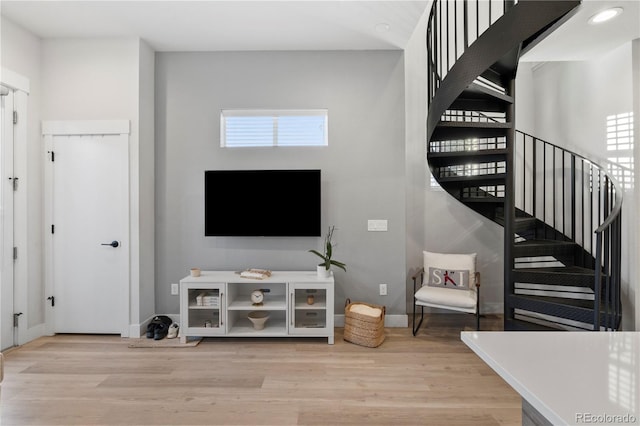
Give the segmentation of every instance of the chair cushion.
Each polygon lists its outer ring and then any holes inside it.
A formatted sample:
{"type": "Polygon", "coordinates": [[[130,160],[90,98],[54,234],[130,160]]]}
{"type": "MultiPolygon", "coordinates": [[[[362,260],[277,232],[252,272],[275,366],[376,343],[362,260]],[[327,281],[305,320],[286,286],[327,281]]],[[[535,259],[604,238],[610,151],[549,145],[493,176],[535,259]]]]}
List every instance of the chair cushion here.
{"type": "Polygon", "coordinates": [[[415,294],[415,299],[420,302],[462,308],[475,308],[477,295],[476,290],[465,290],[453,291],[448,288],[431,287],[426,285],[420,288],[415,294]]]}
{"type": "Polygon", "coordinates": [[[465,291],[470,288],[474,288],[475,282],[470,282],[475,279],[476,263],[476,253],[466,254],[449,254],[424,251],[423,253],[424,269],[426,277],[426,285],[430,287],[452,289],[456,289],[465,291]]]}

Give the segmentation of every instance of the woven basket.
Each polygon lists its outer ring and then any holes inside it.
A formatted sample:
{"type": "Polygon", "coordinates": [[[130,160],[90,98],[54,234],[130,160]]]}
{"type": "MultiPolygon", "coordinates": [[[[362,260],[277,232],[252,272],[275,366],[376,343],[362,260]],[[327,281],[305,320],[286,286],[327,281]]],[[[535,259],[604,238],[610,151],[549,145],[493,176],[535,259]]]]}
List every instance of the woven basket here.
{"type": "Polygon", "coordinates": [[[348,298],[345,304],[345,315],[344,340],[355,344],[367,347],[377,347],[381,345],[385,338],[384,327],[385,307],[361,302],[356,302],[352,303],[348,298]],[[364,305],[373,308],[377,308],[381,310],[381,315],[376,317],[369,316],[358,313],[351,310],[354,305],[364,305]]]}

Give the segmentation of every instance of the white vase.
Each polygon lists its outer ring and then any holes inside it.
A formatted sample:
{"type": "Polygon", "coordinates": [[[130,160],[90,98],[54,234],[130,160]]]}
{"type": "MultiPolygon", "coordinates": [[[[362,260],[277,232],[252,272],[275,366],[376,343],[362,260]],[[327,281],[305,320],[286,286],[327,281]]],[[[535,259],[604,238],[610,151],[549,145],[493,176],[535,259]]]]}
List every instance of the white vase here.
{"type": "Polygon", "coordinates": [[[318,278],[328,278],[330,275],[330,270],[325,268],[325,266],[323,265],[318,265],[317,268],[317,274],[318,278]]]}

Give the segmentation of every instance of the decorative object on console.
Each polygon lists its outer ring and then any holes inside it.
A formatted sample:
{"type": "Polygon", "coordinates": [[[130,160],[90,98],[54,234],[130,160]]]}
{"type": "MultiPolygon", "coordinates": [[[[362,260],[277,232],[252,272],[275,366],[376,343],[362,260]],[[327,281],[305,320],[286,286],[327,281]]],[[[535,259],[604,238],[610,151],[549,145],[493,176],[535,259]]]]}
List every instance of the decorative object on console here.
{"type": "Polygon", "coordinates": [[[330,226],[324,240],[324,254],[312,249],[308,251],[313,253],[320,257],[323,261],[322,263],[318,264],[317,269],[318,276],[322,278],[327,278],[330,274],[330,269],[332,264],[342,269],[346,272],[346,264],[342,262],[332,259],[333,249],[335,246],[332,242],[333,233],[335,229],[335,226],[330,226]]]}
{"type": "Polygon", "coordinates": [[[253,311],[248,313],[248,318],[253,324],[254,330],[260,330],[264,329],[266,322],[271,314],[267,311],[253,311]]]}
{"type": "Polygon", "coordinates": [[[270,270],[253,268],[250,268],[246,270],[241,272],[240,275],[243,278],[253,279],[257,279],[261,280],[266,278],[271,277],[272,273],[270,270]]]}
{"type": "Polygon", "coordinates": [[[198,268],[191,268],[190,271],[190,275],[193,277],[200,277],[201,275],[201,270],[198,268]]]}
{"type": "Polygon", "coordinates": [[[262,306],[264,301],[264,293],[270,292],[270,289],[255,289],[257,290],[253,290],[250,296],[251,301],[253,306],[262,306]]]}

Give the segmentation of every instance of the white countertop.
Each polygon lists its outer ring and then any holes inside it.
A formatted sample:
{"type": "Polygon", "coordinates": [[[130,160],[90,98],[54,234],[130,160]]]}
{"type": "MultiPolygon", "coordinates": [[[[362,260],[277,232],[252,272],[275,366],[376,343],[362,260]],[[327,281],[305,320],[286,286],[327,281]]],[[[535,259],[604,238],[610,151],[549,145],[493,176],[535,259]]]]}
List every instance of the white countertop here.
{"type": "Polygon", "coordinates": [[[553,425],[598,424],[640,424],[640,332],[461,332],[461,339],[468,346],[553,425]],[[594,416],[611,416],[607,418],[594,416]]]}

